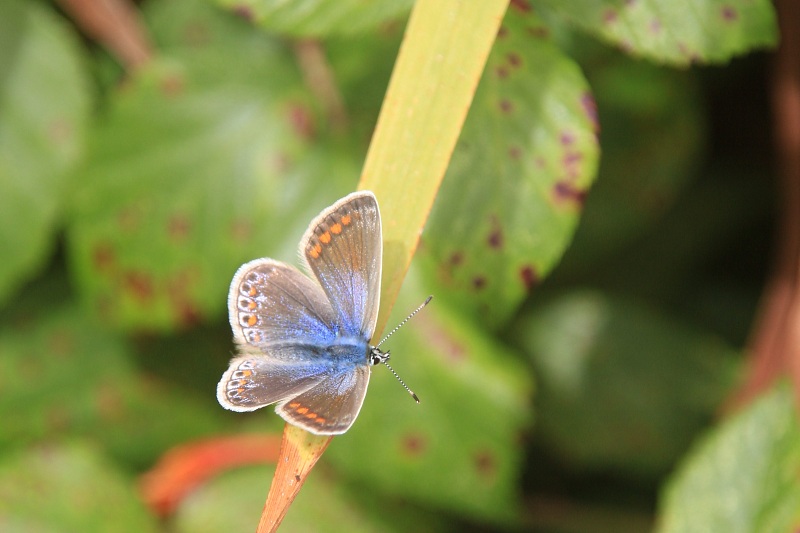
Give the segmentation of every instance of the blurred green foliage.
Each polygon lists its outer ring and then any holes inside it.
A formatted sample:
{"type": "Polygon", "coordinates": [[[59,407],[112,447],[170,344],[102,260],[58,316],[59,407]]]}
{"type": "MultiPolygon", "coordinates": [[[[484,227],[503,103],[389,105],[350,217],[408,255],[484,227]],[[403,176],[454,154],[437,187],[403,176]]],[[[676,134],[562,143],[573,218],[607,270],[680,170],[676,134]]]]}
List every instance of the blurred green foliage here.
{"type": "MultiPolygon", "coordinates": [[[[761,56],[710,69],[674,70],[666,65],[719,63],[777,40],[774,13],[766,0],[559,1],[512,1],[391,323],[432,293],[435,302],[390,341],[396,369],[423,399],[415,406],[388,373],[377,371],[357,424],[333,442],[287,517],[286,531],[462,531],[466,530],[641,531],[653,523],[657,505],[663,531],[715,530],[785,531],[798,520],[797,462],[797,426],[786,389],[779,389],[743,414],[714,429],[714,416],[742,369],[738,351],[746,335],[765,268],[764,233],[771,229],[761,56]],[[743,102],[756,125],[729,133],[717,114],[743,102]],[[710,432],[672,476],[695,439],[710,432]]],[[[17,0],[0,3],[0,420],[0,531],[252,531],[269,485],[269,468],[244,468],[212,479],[183,501],[167,527],[136,496],[136,478],[173,445],[211,436],[246,431],[279,431],[283,424],[268,410],[244,415],[225,412],[215,403],[214,388],[232,352],[225,300],[231,276],[240,263],[265,255],[293,263],[297,241],[314,214],[354,188],[412,2],[225,1],[169,0],[142,3],[142,14],[158,53],[148,65],[125,75],[52,4],[17,0]],[[297,55],[297,39],[318,38],[342,101],[346,119],[333,118],[297,55]]]]}
{"type": "Polygon", "coordinates": [[[705,438],[666,487],[659,532],[680,532],[694,530],[745,532],[754,531],[773,532],[792,531],[800,520],[800,486],[797,482],[796,473],[800,467],[800,433],[791,388],[785,384],[761,399],[748,411],[742,413],[727,421],[714,433],[705,438]]]}

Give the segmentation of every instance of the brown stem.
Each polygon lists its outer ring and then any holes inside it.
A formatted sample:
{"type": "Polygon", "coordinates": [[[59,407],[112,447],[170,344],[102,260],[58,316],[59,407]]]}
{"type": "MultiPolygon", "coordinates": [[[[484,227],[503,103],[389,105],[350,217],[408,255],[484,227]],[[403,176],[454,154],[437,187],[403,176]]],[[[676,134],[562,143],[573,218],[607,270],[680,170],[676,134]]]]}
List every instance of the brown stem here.
{"type": "Polygon", "coordinates": [[[333,437],[316,436],[292,425],[286,424],[284,430],[279,459],[273,479],[256,533],[271,533],[276,531],[311,470],[331,441],[333,437]]]}
{"type": "Polygon", "coordinates": [[[321,104],[332,129],[337,132],[342,132],[347,127],[347,116],[341,95],[332,70],[326,58],[324,50],[319,41],[309,39],[296,42],[294,46],[294,52],[297,59],[306,84],[321,104]]]}
{"type": "Polygon", "coordinates": [[[784,187],[785,203],[784,232],[787,236],[786,244],[793,257],[787,258],[787,270],[791,269],[794,283],[791,302],[787,310],[785,330],[784,361],[793,383],[797,402],[800,406],[800,6],[794,0],[778,0],[775,5],[778,12],[781,37],[781,44],[776,59],[773,93],[773,101],[779,169],[784,187]]]}
{"type": "Polygon", "coordinates": [[[800,15],[797,3],[792,0],[776,0],[781,42],[775,57],[772,78],[772,102],[781,204],[781,216],[775,270],[765,292],[760,316],[750,342],[750,366],[746,382],[733,398],[733,407],[748,403],[763,391],[781,374],[788,371],[792,378],[796,391],[800,391],[800,15]]]}
{"type": "Polygon", "coordinates": [[[79,27],[89,36],[107,48],[112,55],[129,70],[134,69],[149,61],[152,55],[152,47],[145,29],[134,6],[126,0],[58,0],[64,11],[68,13],[79,27]]]}

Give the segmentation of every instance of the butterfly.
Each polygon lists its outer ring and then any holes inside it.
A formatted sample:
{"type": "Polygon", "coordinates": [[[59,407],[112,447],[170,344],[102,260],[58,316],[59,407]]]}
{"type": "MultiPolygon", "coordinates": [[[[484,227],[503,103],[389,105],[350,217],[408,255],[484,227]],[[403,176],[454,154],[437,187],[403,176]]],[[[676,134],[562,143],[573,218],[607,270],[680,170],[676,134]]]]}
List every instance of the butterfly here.
{"type": "MultiPolygon", "coordinates": [[[[217,400],[226,409],[243,412],[274,404],[276,412],[288,422],[317,435],[334,435],[346,432],[358,416],[366,394],[372,365],[387,363],[390,354],[370,344],[378,318],[382,262],[382,228],[378,203],[372,191],[359,191],[346,196],[321,212],[310,224],[300,243],[299,252],[308,275],[285,263],[268,258],[257,259],[242,265],[234,275],[228,297],[229,319],[240,354],[233,358],[217,387],[217,400]]],[[[415,394],[405,388],[419,402],[415,394]]]]}

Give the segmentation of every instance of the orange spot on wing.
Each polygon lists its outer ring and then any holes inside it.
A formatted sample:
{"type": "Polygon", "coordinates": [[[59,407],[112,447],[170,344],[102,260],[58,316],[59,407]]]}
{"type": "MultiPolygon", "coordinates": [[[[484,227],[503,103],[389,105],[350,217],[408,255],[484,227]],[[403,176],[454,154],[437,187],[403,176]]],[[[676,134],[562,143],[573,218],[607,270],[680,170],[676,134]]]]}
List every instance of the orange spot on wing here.
{"type": "Polygon", "coordinates": [[[254,373],[250,370],[243,370],[242,373],[244,377],[249,377],[254,373]]]}
{"type": "Polygon", "coordinates": [[[245,318],[247,325],[251,327],[256,325],[258,321],[257,317],[254,315],[249,315],[245,318]]]}
{"type": "Polygon", "coordinates": [[[301,407],[296,409],[296,411],[300,414],[304,414],[308,412],[310,410],[306,407],[301,407]]]}
{"type": "Polygon", "coordinates": [[[335,223],[335,224],[331,226],[330,230],[333,234],[337,235],[341,233],[342,229],[342,225],[339,223],[335,223]]]}
{"type": "Polygon", "coordinates": [[[351,216],[349,215],[343,215],[341,219],[341,223],[346,226],[350,224],[351,222],[351,216]]]}
{"type": "Polygon", "coordinates": [[[298,402],[293,402],[288,404],[289,407],[294,409],[300,406],[301,404],[298,402]]]}
{"type": "Polygon", "coordinates": [[[331,240],[331,236],[329,232],[325,232],[319,236],[319,240],[324,244],[328,244],[331,240]]]}
{"type": "Polygon", "coordinates": [[[317,418],[317,414],[312,412],[310,412],[305,415],[307,418],[312,419],[317,418]]]}
{"type": "Polygon", "coordinates": [[[247,305],[248,309],[251,310],[255,310],[257,307],[257,303],[255,302],[256,301],[250,300],[247,305]]]}

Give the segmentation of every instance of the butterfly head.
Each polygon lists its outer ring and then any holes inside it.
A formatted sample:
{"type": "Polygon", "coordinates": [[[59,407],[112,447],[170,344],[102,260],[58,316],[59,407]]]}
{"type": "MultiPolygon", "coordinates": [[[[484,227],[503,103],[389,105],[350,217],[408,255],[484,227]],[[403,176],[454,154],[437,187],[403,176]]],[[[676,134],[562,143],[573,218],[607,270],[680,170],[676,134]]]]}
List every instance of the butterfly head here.
{"type": "Polygon", "coordinates": [[[370,347],[368,358],[368,362],[370,366],[374,366],[379,364],[386,363],[390,358],[390,351],[384,352],[378,348],[370,345],[370,347]]]}

